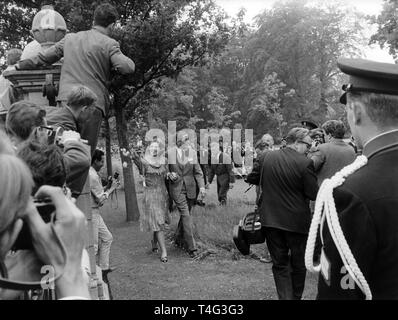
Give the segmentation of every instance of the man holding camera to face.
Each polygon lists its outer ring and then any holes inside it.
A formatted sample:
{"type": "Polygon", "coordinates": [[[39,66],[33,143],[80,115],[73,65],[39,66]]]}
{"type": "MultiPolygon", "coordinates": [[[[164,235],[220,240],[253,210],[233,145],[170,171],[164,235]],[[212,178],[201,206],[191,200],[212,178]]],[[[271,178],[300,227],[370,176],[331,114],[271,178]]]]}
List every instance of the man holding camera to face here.
{"type": "MultiPolygon", "coordinates": [[[[84,246],[85,215],[63,193],[62,189],[54,186],[40,186],[41,182],[36,179],[32,179],[32,174],[27,166],[21,159],[16,157],[11,144],[6,136],[0,131],[0,174],[3,186],[0,191],[0,299],[16,299],[20,294],[19,290],[26,290],[22,287],[29,285],[42,288],[40,268],[45,265],[52,267],[54,278],[50,283],[55,283],[55,290],[58,299],[90,299],[88,288],[82,267],[82,258],[84,246]],[[29,227],[32,248],[28,256],[24,255],[11,266],[6,262],[11,249],[17,250],[16,242],[24,225],[29,227]],[[40,210],[34,202],[31,193],[38,200],[48,199],[53,207],[53,222],[47,224],[43,219],[40,210]],[[16,281],[24,281],[23,285],[16,281]]],[[[32,148],[24,146],[26,158],[33,160],[31,155],[36,153],[32,148]]],[[[57,170],[49,178],[57,180],[62,180],[62,170],[57,170]]],[[[61,159],[53,149],[54,159],[61,159]]],[[[50,181],[41,181],[45,183],[50,181]]]]}

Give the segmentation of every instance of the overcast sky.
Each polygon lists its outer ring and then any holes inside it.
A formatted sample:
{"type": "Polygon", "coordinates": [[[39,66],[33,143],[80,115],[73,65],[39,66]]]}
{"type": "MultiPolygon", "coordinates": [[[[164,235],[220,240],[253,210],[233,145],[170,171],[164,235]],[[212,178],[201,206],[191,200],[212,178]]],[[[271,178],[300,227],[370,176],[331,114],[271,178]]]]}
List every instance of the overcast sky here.
{"type": "MultiPolygon", "coordinates": [[[[270,9],[277,0],[215,0],[217,4],[223,8],[230,15],[234,15],[243,7],[247,10],[246,15],[247,22],[252,22],[252,19],[259,13],[265,9],[270,9]]],[[[377,14],[381,12],[383,3],[383,0],[344,0],[344,4],[356,7],[360,11],[366,14],[377,14]]],[[[375,46],[365,48],[365,50],[363,58],[383,62],[387,62],[394,63],[393,57],[388,54],[388,49],[383,50],[382,51],[378,45],[373,45],[375,46]]]]}

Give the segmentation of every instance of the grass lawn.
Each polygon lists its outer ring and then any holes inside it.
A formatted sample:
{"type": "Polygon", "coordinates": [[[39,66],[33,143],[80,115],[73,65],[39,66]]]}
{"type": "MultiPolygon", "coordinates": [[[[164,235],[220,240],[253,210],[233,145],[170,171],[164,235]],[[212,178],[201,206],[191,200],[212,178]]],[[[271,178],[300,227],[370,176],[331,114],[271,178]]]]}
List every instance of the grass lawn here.
{"type": "MultiPolygon", "coordinates": [[[[214,182],[208,191],[205,208],[195,207],[193,214],[196,237],[202,250],[208,248],[213,249],[215,253],[199,261],[192,261],[186,252],[174,247],[171,243],[167,243],[169,262],[165,264],[161,263],[158,255],[151,252],[151,235],[140,231],[138,222],[126,223],[126,217],[123,191],[118,191],[118,201],[108,202],[103,209],[103,217],[114,237],[111,252],[111,263],[118,268],[109,277],[115,299],[158,300],[168,299],[177,300],[191,299],[196,300],[262,300],[277,299],[272,273],[271,265],[262,263],[257,260],[239,254],[232,241],[232,228],[244,214],[253,210],[255,195],[254,189],[246,193],[247,186],[242,180],[238,180],[233,189],[229,193],[229,204],[225,207],[218,206],[216,195],[216,186],[214,182]]],[[[316,294],[316,276],[307,274],[306,288],[304,294],[304,299],[314,299],[316,294]]],[[[179,218],[178,213],[173,211],[170,235],[174,230],[179,218]]],[[[252,248],[256,253],[263,254],[265,250],[265,245],[259,245],[252,248]]],[[[141,186],[137,183],[138,199],[142,199],[141,186]]]]}

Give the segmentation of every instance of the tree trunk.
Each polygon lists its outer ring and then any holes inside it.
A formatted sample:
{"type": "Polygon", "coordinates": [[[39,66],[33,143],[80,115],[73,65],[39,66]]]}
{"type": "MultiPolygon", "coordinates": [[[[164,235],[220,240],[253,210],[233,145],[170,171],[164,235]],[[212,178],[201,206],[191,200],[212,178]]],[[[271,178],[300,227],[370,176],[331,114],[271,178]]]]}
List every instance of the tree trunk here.
{"type": "Polygon", "coordinates": [[[104,128],[106,147],[106,155],[107,173],[108,177],[111,176],[113,176],[112,161],[111,144],[111,136],[109,122],[109,117],[107,116],[104,120],[104,128]]]}
{"type": "Polygon", "coordinates": [[[114,107],[115,108],[116,124],[117,134],[119,143],[121,162],[122,160],[123,168],[124,185],[125,193],[125,202],[126,206],[127,222],[138,221],[140,216],[136,193],[135,183],[134,178],[133,170],[133,166],[131,158],[123,155],[122,148],[128,150],[127,125],[123,109],[119,100],[116,96],[115,98],[114,107]]]}

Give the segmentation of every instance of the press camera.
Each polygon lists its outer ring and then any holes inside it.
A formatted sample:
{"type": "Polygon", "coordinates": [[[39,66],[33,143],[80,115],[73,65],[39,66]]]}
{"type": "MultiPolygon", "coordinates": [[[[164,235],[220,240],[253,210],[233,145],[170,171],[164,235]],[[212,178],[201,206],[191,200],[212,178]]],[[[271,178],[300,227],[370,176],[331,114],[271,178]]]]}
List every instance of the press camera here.
{"type": "MultiPolygon", "coordinates": [[[[51,200],[45,198],[43,199],[35,199],[33,200],[38,212],[45,223],[50,223],[54,214],[56,209],[51,200]]],[[[13,251],[24,250],[33,250],[33,242],[30,229],[25,221],[22,229],[12,249],[13,251]]]]}

